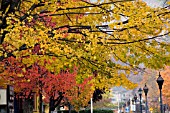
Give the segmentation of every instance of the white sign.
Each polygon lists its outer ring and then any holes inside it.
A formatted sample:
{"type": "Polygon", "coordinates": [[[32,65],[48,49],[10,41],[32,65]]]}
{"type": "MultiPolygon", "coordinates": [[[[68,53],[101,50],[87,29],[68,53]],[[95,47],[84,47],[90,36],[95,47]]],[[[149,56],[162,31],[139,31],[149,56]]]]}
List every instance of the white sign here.
{"type": "Polygon", "coordinates": [[[136,106],[135,105],[131,105],[131,111],[136,111],[136,106]]]}
{"type": "Polygon", "coordinates": [[[6,89],[0,89],[0,105],[6,105],[7,103],[7,99],[6,94],[7,96],[6,91],[6,89]]]}

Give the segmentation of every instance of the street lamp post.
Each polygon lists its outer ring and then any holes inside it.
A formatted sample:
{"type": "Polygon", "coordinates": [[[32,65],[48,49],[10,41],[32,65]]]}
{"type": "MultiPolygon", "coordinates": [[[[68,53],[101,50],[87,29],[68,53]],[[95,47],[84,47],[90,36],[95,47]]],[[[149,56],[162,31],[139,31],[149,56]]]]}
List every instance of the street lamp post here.
{"type": "Polygon", "coordinates": [[[145,109],[146,113],[147,113],[148,108],[147,103],[147,94],[149,89],[148,88],[146,85],[146,83],[143,89],[145,94],[145,101],[146,99],[145,105],[145,109]]]}
{"type": "Polygon", "coordinates": [[[136,113],[137,113],[137,109],[136,104],[137,96],[136,93],[134,97],[135,105],[135,109],[136,113]]]}
{"type": "Polygon", "coordinates": [[[143,89],[139,88],[138,93],[139,93],[140,101],[140,113],[142,113],[142,104],[141,100],[142,96],[142,90],[143,89]]]}
{"type": "Polygon", "coordinates": [[[131,102],[132,100],[131,109],[134,113],[135,109],[135,105],[134,98],[132,98],[131,102]]]}
{"type": "Polygon", "coordinates": [[[162,102],[163,104],[162,99],[162,86],[164,81],[160,74],[160,73],[159,71],[159,76],[156,81],[157,81],[159,87],[160,93],[160,109],[161,113],[163,113],[163,109],[162,102]]]}
{"type": "Polygon", "coordinates": [[[120,99],[119,95],[119,91],[117,96],[118,106],[118,113],[120,113],[119,104],[119,97],[120,99]]]}

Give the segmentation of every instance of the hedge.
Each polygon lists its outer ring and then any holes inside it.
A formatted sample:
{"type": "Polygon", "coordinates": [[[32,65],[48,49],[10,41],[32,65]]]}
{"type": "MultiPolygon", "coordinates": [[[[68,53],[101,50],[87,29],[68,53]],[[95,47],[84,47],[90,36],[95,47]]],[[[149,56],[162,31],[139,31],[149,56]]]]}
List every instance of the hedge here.
{"type": "MultiPolygon", "coordinates": [[[[93,110],[93,113],[113,113],[113,110],[93,110]]],[[[91,111],[89,110],[82,110],[78,112],[81,113],[91,113],[91,111]]],[[[57,111],[57,113],[69,113],[69,111],[67,110],[63,110],[61,111],[57,111]]],[[[74,110],[72,110],[71,113],[79,113],[77,112],[74,110]]]]}

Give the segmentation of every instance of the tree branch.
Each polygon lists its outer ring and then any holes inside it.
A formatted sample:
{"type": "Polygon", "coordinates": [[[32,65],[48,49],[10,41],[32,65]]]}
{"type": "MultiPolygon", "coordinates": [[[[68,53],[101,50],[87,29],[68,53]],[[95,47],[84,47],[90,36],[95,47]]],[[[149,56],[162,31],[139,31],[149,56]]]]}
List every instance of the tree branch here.
{"type": "MultiPolygon", "coordinates": [[[[26,12],[30,11],[29,12],[31,13],[35,8],[42,6],[44,6],[44,4],[40,3],[38,4],[34,4],[30,7],[28,11],[26,12]]],[[[22,21],[26,19],[29,15],[27,12],[26,15],[25,13],[24,15],[20,17],[20,21],[22,21]]]]}

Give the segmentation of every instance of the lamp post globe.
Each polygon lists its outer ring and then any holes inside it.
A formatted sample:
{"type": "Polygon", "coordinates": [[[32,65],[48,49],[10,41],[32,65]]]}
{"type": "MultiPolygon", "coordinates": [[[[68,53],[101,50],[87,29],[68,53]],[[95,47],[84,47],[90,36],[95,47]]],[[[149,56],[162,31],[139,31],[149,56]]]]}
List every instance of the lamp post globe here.
{"type": "Polygon", "coordinates": [[[145,106],[145,112],[147,113],[148,109],[147,100],[147,94],[149,89],[148,88],[146,85],[146,83],[143,89],[143,90],[145,94],[145,101],[146,99],[145,106]]]}
{"type": "Polygon", "coordinates": [[[159,71],[159,76],[156,81],[157,81],[160,91],[162,88],[162,86],[164,82],[164,80],[161,76],[159,71]]]}
{"type": "Polygon", "coordinates": [[[142,95],[142,88],[139,88],[138,93],[140,95],[142,95]]]}
{"type": "Polygon", "coordinates": [[[135,101],[133,97],[132,99],[132,104],[134,104],[134,100],[135,101]]]}
{"type": "Polygon", "coordinates": [[[163,104],[162,99],[162,88],[164,81],[164,80],[161,76],[160,72],[159,71],[159,76],[156,81],[157,81],[159,87],[160,93],[160,109],[161,113],[163,113],[163,109],[162,102],[163,104]]]}
{"type": "Polygon", "coordinates": [[[142,113],[142,104],[141,100],[142,96],[142,90],[143,89],[139,88],[138,92],[140,99],[140,113],[142,113]]]}
{"type": "Polygon", "coordinates": [[[143,89],[143,90],[145,94],[146,96],[147,94],[149,89],[148,88],[146,85],[146,83],[143,89]]]}

